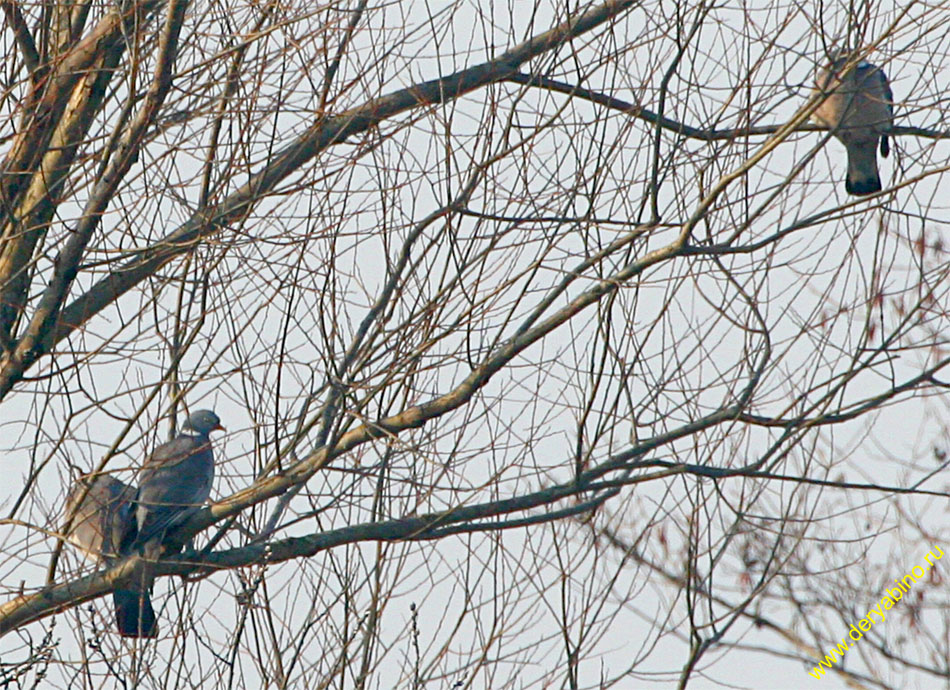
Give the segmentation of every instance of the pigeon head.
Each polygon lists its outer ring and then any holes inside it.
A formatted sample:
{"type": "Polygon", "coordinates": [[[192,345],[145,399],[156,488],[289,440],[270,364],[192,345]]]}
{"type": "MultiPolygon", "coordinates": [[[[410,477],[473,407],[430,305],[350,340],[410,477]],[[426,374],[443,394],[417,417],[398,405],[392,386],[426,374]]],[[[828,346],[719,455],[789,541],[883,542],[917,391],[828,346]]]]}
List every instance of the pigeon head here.
{"type": "Polygon", "coordinates": [[[212,410],[200,410],[191,414],[183,424],[183,428],[192,430],[205,437],[215,430],[224,430],[220,423],[219,417],[212,410]]]}

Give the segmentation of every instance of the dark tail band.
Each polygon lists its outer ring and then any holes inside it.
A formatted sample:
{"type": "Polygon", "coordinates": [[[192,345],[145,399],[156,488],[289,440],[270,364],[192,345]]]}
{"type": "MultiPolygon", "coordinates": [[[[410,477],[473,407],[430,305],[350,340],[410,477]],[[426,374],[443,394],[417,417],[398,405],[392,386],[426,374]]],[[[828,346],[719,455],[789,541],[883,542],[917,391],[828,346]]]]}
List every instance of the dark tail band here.
{"type": "Polygon", "coordinates": [[[113,592],[113,599],[117,629],[120,635],[127,637],[155,638],[158,633],[154,611],[147,591],[138,591],[130,589],[118,589],[113,592]]]}

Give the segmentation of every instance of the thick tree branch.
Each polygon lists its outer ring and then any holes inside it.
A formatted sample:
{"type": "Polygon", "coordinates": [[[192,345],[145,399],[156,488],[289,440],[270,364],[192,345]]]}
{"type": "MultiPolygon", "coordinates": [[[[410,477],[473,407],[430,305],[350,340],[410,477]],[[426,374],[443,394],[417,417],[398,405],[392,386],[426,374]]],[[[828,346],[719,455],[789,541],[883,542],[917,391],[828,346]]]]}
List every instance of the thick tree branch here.
{"type": "Polygon", "coordinates": [[[16,39],[23,57],[27,69],[32,73],[36,71],[40,64],[40,58],[35,43],[17,2],[13,0],[3,0],[2,5],[4,14],[8,24],[16,39]]]}
{"type": "MultiPolygon", "coordinates": [[[[348,544],[370,541],[417,541],[439,539],[455,534],[516,528],[558,520],[594,510],[626,486],[684,474],[720,479],[749,477],[818,485],[850,490],[883,491],[889,493],[929,495],[948,497],[947,493],[921,489],[821,480],[726,468],[718,468],[653,460],[634,464],[637,469],[655,466],[666,467],[660,472],[630,477],[626,459],[633,453],[643,455],[645,447],[657,447],[652,441],[607,459],[575,481],[553,486],[520,496],[467,506],[458,506],[442,512],[380,522],[364,523],[310,535],[247,545],[209,554],[187,553],[159,561],[154,567],[155,576],[205,576],[217,571],[311,557],[323,551],[348,544]],[[546,506],[585,494],[594,496],[578,504],[525,517],[503,520],[489,519],[546,506]],[[625,475],[615,480],[597,481],[606,471],[623,471],[625,475]]],[[[0,606],[0,636],[26,624],[107,594],[118,584],[134,576],[142,566],[143,558],[136,554],[110,568],[67,583],[47,587],[36,593],[19,597],[0,606]]],[[[728,415],[714,414],[705,419],[705,428],[726,421],[728,415]]]]}
{"type": "Polygon", "coordinates": [[[42,342],[12,368],[1,362],[8,373],[0,376],[0,398],[4,397],[36,359],[123,295],[173,259],[189,251],[198,243],[250,212],[254,205],[288,177],[326,148],[374,127],[388,119],[415,108],[450,101],[490,84],[504,80],[528,61],[563,45],[576,37],[605,23],[637,4],[637,0],[610,0],[519,45],[490,61],[380,97],[331,118],[317,121],[295,141],[278,152],[268,164],[218,206],[198,213],[182,226],[151,246],[141,251],[62,310],[57,325],[42,342]]]}
{"type": "Polygon", "coordinates": [[[137,159],[144,135],[165,99],[171,86],[172,69],[177,55],[178,40],[189,0],[176,0],[169,5],[165,28],[160,40],[159,55],[152,83],[142,105],[106,169],[96,185],[77,226],[56,259],[54,272],[34,312],[30,322],[14,351],[8,354],[0,371],[0,387],[7,381],[17,380],[22,376],[26,362],[36,360],[42,342],[51,329],[67,292],[78,272],[78,267],[86,247],[124,176],[137,159]]]}
{"type": "MultiPolygon", "coordinates": [[[[72,167],[77,150],[85,139],[95,114],[100,108],[124,48],[124,38],[138,22],[139,31],[158,2],[151,1],[131,7],[124,15],[117,12],[108,13],[85,38],[56,59],[54,68],[36,83],[25,105],[20,129],[0,168],[0,195],[9,210],[0,228],[0,332],[8,350],[15,336],[15,325],[22,315],[31,281],[34,250],[41,241],[62,199],[60,192],[72,167]]],[[[0,369],[6,368],[6,358],[0,361],[0,369]]]]}
{"type": "MultiPolygon", "coordinates": [[[[382,522],[365,523],[311,535],[248,545],[202,556],[192,552],[162,560],[154,565],[154,575],[159,576],[183,576],[206,575],[216,571],[264,563],[276,563],[315,555],[320,552],[346,544],[369,541],[412,541],[436,539],[447,535],[449,526],[467,522],[473,522],[548,505],[589,490],[574,481],[544,489],[522,496],[468,506],[459,506],[443,512],[382,522]]],[[[44,588],[36,593],[15,598],[0,607],[0,636],[25,624],[109,593],[120,583],[134,576],[143,565],[144,557],[134,554],[110,568],[69,582],[44,588]]],[[[558,519],[578,513],[578,507],[572,507],[520,520],[507,526],[504,521],[490,526],[494,529],[519,526],[558,519]]],[[[617,491],[607,488],[604,497],[583,503],[581,510],[588,511],[617,491]]]]}

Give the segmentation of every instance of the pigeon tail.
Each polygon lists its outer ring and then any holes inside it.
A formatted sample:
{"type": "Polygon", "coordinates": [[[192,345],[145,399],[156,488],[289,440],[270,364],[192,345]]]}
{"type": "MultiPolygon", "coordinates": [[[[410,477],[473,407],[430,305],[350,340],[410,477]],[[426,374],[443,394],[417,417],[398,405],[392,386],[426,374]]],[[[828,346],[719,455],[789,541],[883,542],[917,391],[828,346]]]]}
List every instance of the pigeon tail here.
{"type": "Polygon", "coordinates": [[[119,634],[126,637],[141,638],[156,638],[158,633],[155,615],[148,592],[144,590],[130,589],[116,589],[113,593],[113,599],[116,623],[119,634]]]}
{"type": "Polygon", "coordinates": [[[848,167],[845,187],[848,194],[859,196],[872,194],[881,191],[882,187],[879,175],[876,156],[877,140],[850,143],[847,145],[848,167]]]}

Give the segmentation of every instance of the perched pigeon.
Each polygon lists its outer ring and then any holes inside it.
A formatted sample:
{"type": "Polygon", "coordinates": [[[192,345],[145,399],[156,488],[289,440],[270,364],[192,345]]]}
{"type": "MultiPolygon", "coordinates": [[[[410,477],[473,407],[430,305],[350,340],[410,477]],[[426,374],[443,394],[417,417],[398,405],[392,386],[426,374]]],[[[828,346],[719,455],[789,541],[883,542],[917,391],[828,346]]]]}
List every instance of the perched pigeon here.
{"type": "Polygon", "coordinates": [[[815,121],[830,128],[832,132],[846,147],[848,158],[848,167],[845,187],[848,194],[867,195],[881,190],[876,154],[879,139],[881,153],[886,158],[889,153],[888,134],[893,122],[893,95],[883,69],[863,61],[845,71],[849,59],[845,52],[838,52],[829,68],[818,68],[815,92],[828,95],[813,114],[815,121]]]}
{"type": "Polygon", "coordinates": [[[224,430],[216,413],[203,409],[189,416],[182,427],[194,434],[184,433],[155,449],[140,471],[135,513],[137,529],[134,545],[142,545],[152,541],[162,542],[169,531],[187,521],[209,498],[214,475],[214,461],[209,435],[213,430],[224,430]]]}
{"type": "MultiPolygon", "coordinates": [[[[120,555],[122,545],[135,531],[134,503],[135,490],[129,485],[108,475],[101,475],[80,477],[67,496],[66,511],[67,517],[73,515],[67,536],[69,541],[83,551],[86,556],[98,564],[111,565],[120,555]]],[[[132,582],[113,592],[113,601],[117,624],[120,633],[124,634],[120,612],[128,610],[135,610],[135,636],[154,637],[157,633],[154,613],[147,592],[143,592],[141,587],[132,582]]]]}
{"type": "MultiPolygon", "coordinates": [[[[209,498],[214,475],[214,461],[209,435],[213,430],[223,430],[216,414],[208,410],[202,410],[189,415],[182,428],[195,433],[183,433],[156,448],[146,461],[139,473],[139,485],[135,498],[135,533],[127,537],[122,549],[125,554],[138,550],[150,558],[156,558],[160,553],[166,535],[188,520],[209,498]]],[[[136,598],[116,603],[117,624],[121,634],[134,637],[148,636],[154,626],[146,626],[147,610],[151,610],[146,584],[149,578],[145,576],[136,598]]]]}

